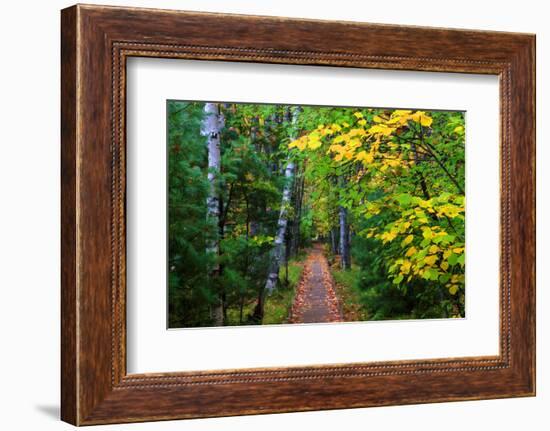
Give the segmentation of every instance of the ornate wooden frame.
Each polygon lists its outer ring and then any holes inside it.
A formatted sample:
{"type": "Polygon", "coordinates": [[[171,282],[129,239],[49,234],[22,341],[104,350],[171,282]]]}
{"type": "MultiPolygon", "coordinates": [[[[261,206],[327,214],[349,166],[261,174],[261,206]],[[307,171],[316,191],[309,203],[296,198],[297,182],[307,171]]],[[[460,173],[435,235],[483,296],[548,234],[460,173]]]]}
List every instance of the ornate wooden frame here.
{"type": "Polygon", "coordinates": [[[373,406],[535,395],[535,35],[248,16],[79,5],[62,10],[61,44],[62,48],[62,328],[62,380],[61,419],[76,425],[373,406]],[[500,76],[501,136],[501,245],[500,352],[499,356],[300,367],[127,375],[125,362],[125,67],[128,56],[298,64],[492,74],[500,76]]]}

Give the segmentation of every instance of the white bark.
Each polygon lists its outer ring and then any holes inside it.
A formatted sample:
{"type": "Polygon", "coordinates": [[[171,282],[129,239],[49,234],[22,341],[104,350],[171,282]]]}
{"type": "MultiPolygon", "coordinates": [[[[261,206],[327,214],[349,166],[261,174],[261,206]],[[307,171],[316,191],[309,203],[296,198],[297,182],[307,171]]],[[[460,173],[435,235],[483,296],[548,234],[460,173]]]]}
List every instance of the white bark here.
{"type": "MultiPolygon", "coordinates": [[[[221,159],[220,150],[220,133],[224,123],[223,115],[219,111],[217,104],[213,103],[206,103],[204,109],[205,115],[201,127],[201,134],[207,137],[208,169],[208,179],[210,186],[210,191],[207,200],[207,214],[210,219],[217,223],[219,219],[219,197],[216,185],[216,181],[220,171],[220,163],[221,159]]],[[[217,241],[212,247],[217,248],[217,241]]]]}
{"type": "Polygon", "coordinates": [[[283,193],[276,234],[272,251],[269,273],[265,286],[265,290],[269,293],[271,293],[275,287],[277,282],[279,270],[284,248],[284,240],[288,221],[287,216],[291,195],[291,186],[294,169],[294,163],[290,159],[287,163],[285,170],[285,181],[286,181],[283,193]]]}
{"type": "Polygon", "coordinates": [[[351,264],[351,259],[349,245],[349,227],[347,221],[347,209],[340,205],[339,210],[340,239],[340,249],[341,267],[345,270],[350,268],[351,264]]]}
{"type": "Polygon", "coordinates": [[[339,253],[338,229],[338,228],[335,227],[330,230],[331,248],[332,253],[336,255],[337,254],[339,253]]]}
{"type": "MultiPolygon", "coordinates": [[[[213,103],[205,103],[204,109],[205,115],[201,125],[201,134],[207,137],[208,169],[208,179],[210,186],[210,190],[207,199],[207,216],[209,220],[217,228],[219,221],[220,214],[219,203],[219,192],[217,188],[217,181],[220,171],[221,158],[220,149],[220,132],[224,125],[224,119],[217,104],[213,103]]],[[[212,316],[216,325],[223,325],[223,305],[220,298],[212,310],[212,316]]],[[[207,252],[211,253],[217,256],[219,253],[219,239],[217,235],[207,245],[207,252]]],[[[217,264],[209,270],[210,275],[219,273],[219,265],[217,264]]]]}
{"type": "MultiPolygon", "coordinates": [[[[278,277],[280,265],[284,249],[284,242],[288,220],[288,209],[291,198],[292,186],[295,164],[289,156],[286,164],[284,176],[285,181],[277,227],[277,230],[271,255],[271,259],[269,271],[265,286],[265,290],[268,294],[272,292],[276,285],[278,277]]],[[[297,122],[299,111],[299,107],[294,107],[292,114],[292,123],[294,127],[297,122]]],[[[297,138],[294,129],[289,137],[291,141],[297,138]]]]}

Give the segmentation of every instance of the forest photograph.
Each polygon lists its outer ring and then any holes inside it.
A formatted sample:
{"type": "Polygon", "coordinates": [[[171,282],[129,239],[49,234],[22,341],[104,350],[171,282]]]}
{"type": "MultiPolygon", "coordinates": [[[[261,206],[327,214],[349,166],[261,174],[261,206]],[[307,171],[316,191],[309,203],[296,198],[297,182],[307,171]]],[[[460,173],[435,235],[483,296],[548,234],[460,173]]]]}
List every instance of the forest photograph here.
{"type": "Polygon", "coordinates": [[[386,320],[465,318],[465,112],[404,108],[287,105],[167,100],[167,156],[168,328],[219,327],[224,326],[352,322],[386,320]]]}

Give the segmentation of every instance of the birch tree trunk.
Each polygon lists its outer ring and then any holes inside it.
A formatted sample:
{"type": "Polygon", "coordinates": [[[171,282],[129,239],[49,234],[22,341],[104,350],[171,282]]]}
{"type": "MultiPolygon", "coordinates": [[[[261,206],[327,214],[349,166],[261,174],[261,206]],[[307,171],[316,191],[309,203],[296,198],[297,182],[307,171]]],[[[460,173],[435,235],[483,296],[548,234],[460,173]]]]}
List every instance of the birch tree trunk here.
{"type": "Polygon", "coordinates": [[[346,270],[350,268],[351,264],[351,260],[349,244],[349,228],[347,220],[347,209],[340,205],[339,210],[340,238],[340,249],[341,265],[342,269],[346,270]]]}
{"type": "MultiPolygon", "coordinates": [[[[201,125],[201,132],[207,139],[208,167],[208,179],[210,187],[209,193],[207,199],[207,216],[212,225],[218,227],[220,219],[220,200],[217,182],[219,177],[221,165],[220,142],[220,132],[224,125],[224,117],[220,112],[218,104],[214,103],[205,103],[204,110],[205,115],[201,125]]],[[[222,293],[218,291],[216,300],[212,308],[211,316],[216,326],[222,326],[224,323],[224,315],[223,308],[222,293]]],[[[219,255],[219,233],[217,232],[213,239],[208,242],[207,247],[207,252],[215,256],[216,260],[219,255]]],[[[219,264],[217,261],[211,269],[209,267],[209,276],[214,279],[218,277],[220,270],[219,264]]]]}
{"type": "Polygon", "coordinates": [[[292,226],[290,240],[289,256],[294,257],[297,255],[300,244],[300,230],[304,189],[305,180],[304,176],[303,167],[296,174],[294,181],[295,182],[294,193],[294,216],[292,222],[292,226]]]}
{"type": "Polygon", "coordinates": [[[337,226],[335,227],[330,230],[331,248],[331,253],[335,255],[339,254],[339,246],[338,235],[339,235],[337,226]]]}
{"type": "MultiPolygon", "coordinates": [[[[270,293],[275,289],[278,279],[280,264],[284,254],[285,236],[288,223],[288,207],[291,201],[292,187],[295,165],[290,155],[287,160],[284,173],[285,185],[284,185],[280,211],[278,219],[277,230],[271,255],[269,270],[266,282],[264,288],[260,291],[256,308],[254,312],[254,317],[258,320],[263,319],[263,311],[265,295],[270,293]]],[[[299,108],[295,107],[292,112],[292,125],[296,125],[299,113],[299,108]]],[[[296,139],[296,133],[293,126],[289,137],[291,141],[296,139]]]]}
{"type": "Polygon", "coordinates": [[[277,227],[277,232],[275,237],[274,244],[271,254],[271,261],[268,275],[265,286],[265,290],[268,294],[272,292],[276,285],[279,272],[280,263],[283,256],[285,235],[288,222],[287,214],[291,196],[291,186],[294,170],[294,162],[289,159],[287,162],[285,170],[285,185],[283,193],[277,227]]]}

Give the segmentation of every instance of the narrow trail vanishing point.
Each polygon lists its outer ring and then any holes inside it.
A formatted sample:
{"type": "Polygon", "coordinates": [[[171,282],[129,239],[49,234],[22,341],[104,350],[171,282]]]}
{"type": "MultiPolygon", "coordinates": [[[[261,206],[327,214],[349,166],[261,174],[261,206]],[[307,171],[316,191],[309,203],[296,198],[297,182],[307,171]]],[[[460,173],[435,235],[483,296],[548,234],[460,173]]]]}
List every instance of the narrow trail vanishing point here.
{"type": "Polygon", "coordinates": [[[313,323],[342,322],[343,318],[334,285],[334,281],[330,272],[328,263],[322,251],[322,246],[316,243],[307,257],[300,282],[297,289],[291,312],[290,323],[313,323]]]}

